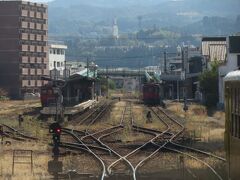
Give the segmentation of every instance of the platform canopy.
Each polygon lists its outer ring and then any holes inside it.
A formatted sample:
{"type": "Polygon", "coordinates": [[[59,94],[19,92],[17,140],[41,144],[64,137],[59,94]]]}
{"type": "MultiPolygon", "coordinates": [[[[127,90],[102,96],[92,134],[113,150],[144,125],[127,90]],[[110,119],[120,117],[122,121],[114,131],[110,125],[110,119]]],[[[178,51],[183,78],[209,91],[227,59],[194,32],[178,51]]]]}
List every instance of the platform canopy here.
{"type": "Polygon", "coordinates": [[[97,77],[97,71],[94,71],[96,72],[89,70],[85,69],[81,71],[75,73],[69,77],[68,81],[80,79],[86,79],[84,80],[94,81],[97,77]]]}

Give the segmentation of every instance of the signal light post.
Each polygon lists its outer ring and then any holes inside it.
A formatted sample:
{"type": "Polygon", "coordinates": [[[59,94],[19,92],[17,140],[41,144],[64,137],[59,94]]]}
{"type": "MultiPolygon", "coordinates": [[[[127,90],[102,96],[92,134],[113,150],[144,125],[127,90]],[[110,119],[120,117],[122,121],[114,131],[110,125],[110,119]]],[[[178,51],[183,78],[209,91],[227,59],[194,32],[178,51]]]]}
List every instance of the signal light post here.
{"type": "Polygon", "coordinates": [[[63,171],[62,170],[63,165],[61,161],[58,161],[58,159],[60,152],[59,148],[60,142],[60,137],[62,130],[62,128],[59,123],[54,123],[49,126],[49,133],[52,134],[53,147],[52,151],[54,160],[48,162],[48,171],[54,175],[54,179],[58,179],[58,173],[63,171]]]}
{"type": "Polygon", "coordinates": [[[51,124],[49,128],[49,132],[52,134],[53,146],[53,156],[55,157],[59,156],[59,149],[60,141],[60,137],[62,130],[60,125],[58,124],[60,123],[55,123],[51,124]]]}

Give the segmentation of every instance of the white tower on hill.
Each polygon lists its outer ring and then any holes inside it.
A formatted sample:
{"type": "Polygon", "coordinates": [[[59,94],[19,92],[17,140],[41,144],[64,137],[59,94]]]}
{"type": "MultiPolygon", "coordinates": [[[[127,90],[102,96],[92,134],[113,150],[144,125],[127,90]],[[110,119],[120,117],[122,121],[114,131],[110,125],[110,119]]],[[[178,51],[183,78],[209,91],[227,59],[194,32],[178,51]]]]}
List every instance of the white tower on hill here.
{"type": "Polygon", "coordinates": [[[113,37],[114,39],[118,39],[119,37],[119,31],[117,23],[117,19],[115,18],[114,17],[113,26],[113,37]]]}

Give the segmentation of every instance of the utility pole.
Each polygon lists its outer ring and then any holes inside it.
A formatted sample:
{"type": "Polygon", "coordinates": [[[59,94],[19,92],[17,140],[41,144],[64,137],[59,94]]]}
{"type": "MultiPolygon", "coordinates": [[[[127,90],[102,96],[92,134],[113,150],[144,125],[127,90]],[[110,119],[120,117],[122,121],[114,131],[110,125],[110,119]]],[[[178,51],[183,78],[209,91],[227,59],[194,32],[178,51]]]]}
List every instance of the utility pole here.
{"type": "Polygon", "coordinates": [[[181,52],[182,66],[182,72],[185,68],[185,64],[184,57],[185,59],[184,54],[184,48],[182,46],[181,52]]]}
{"type": "Polygon", "coordinates": [[[67,72],[66,63],[66,59],[64,62],[64,78],[66,81],[67,77],[67,72]]]}
{"type": "Polygon", "coordinates": [[[108,78],[109,80],[108,71],[108,65],[106,68],[106,73],[107,87],[107,98],[108,100],[109,90],[109,85],[108,78]]]}
{"type": "Polygon", "coordinates": [[[180,103],[180,101],[179,88],[179,81],[177,79],[177,98],[180,103]]]}
{"type": "Polygon", "coordinates": [[[89,57],[87,57],[87,79],[89,76],[89,57]]]}
{"type": "Polygon", "coordinates": [[[138,71],[139,78],[138,76],[139,80],[139,98],[140,100],[141,92],[141,73],[140,60],[138,60],[139,68],[139,73],[138,71]]]}
{"type": "Polygon", "coordinates": [[[167,71],[167,61],[166,63],[167,59],[167,54],[165,49],[164,54],[164,73],[168,72],[167,71]]]}
{"type": "Polygon", "coordinates": [[[56,82],[57,76],[57,72],[56,65],[56,61],[54,61],[54,71],[53,69],[54,73],[54,79],[56,82]]]}

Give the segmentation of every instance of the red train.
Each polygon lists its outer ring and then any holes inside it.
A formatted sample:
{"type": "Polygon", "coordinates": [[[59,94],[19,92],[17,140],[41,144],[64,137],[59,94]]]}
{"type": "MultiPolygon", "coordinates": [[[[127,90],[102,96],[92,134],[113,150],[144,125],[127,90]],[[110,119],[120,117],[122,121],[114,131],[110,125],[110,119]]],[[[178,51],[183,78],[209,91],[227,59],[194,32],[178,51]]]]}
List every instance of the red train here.
{"type": "Polygon", "coordinates": [[[162,104],[161,93],[161,89],[160,84],[152,83],[148,83],[143,85],[143,100],[144,104],[155,105],[157,105],[162,104]]]}
{"type": "Polygon", "coordinates": [[[46,86],[42,86],[40,95],[42,107],[47,107],[51,106],[56,105],[56,99],[57,89],[55,88],[51,85],[44,85],[46,86]]]}

